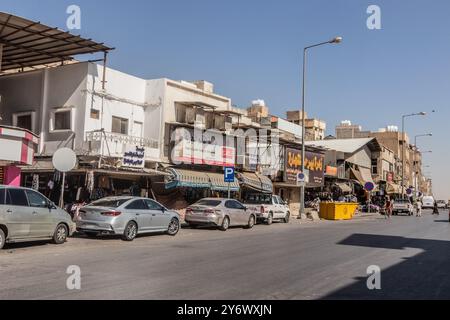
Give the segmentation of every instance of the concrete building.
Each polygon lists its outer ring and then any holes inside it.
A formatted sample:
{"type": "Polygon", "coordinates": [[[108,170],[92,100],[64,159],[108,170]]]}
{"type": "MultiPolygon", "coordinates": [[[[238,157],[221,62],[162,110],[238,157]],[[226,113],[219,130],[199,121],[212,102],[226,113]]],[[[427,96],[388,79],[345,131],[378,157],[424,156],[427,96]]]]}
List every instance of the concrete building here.
{"type": "Polygon", "coordinates": [[[370,131],[362,131],[362,127],[361,126],[352,124],[352,122],[348,120],[347,120],[340,122],[340,125],[336,126],[335,133],[336,131],[336,138],[339,139],[351,139],[366,138],[370,137],[370,131]]]}
{"type": "MultiPolygon", "coordinates": [[[[305,112],[305,141],[311,141],[322,140],[325,138],[326,128],[326,122],[322,120],[314,118],[308,118],[308,116],[305,112]]],[[[287,111],[287,121],[291,122],[301,126],[302,122],[302,111],[287,111]]]]}

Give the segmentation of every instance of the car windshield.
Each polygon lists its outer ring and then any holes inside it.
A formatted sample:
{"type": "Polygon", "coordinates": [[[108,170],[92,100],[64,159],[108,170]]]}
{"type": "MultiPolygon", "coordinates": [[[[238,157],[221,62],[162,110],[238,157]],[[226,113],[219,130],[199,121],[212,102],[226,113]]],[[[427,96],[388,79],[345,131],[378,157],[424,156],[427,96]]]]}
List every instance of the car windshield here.
{"type": "Polygon", "coordinates": [[[195,205],[207,206],[212,207],[217,207],[222,202],[219,200],[199,200],[195,205]]]}
{"type": "Polygon", "coordinates": [[[271,204],[272,202],[272,196],[270,195],[249,195],[245,198],[244,203],[249,204],[271,204]]]}
{"type": "Polygon", "coordinates": [[[132,198],[125,198],[121,199],[102,199],[89,204],[89,207],[102,207],[117,208],[121,206],[123,204],[131,199],[132,198]]]}

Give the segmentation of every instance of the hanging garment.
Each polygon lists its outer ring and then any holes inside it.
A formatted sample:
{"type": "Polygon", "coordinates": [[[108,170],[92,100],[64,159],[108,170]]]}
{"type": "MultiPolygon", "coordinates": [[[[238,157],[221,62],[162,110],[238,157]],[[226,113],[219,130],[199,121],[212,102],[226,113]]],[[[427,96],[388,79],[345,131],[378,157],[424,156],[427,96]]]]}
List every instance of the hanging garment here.
{"type": "Polygon", "coordinates": [[[32,189],[38,191],[39,189],[39,175],[37,174],[33,174],[32,189]]]}

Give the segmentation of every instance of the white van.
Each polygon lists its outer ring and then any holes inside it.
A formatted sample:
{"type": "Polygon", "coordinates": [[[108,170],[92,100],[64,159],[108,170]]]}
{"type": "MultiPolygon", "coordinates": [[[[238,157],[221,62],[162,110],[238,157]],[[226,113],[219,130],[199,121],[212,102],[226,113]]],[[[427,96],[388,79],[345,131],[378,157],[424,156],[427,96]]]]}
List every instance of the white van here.
{"type": "Polygon", "coordinates": [[[426,209],[430,209],[434,208],[434,205],[435,201],[433,196],[424,196],[422,199],[422,208],[426,209]]]}

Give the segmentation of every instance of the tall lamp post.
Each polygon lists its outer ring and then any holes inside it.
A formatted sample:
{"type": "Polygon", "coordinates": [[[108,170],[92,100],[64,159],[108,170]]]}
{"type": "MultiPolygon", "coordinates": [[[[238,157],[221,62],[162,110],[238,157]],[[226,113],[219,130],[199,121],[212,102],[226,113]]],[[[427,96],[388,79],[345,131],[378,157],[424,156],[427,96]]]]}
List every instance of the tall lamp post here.
{"type": "Polygon", "coordinates": [[[421,113],[417,113],[407,114],[402,116],[402,179],[401,183],[402,191],[402,198],[404,197],[405,191],[405,181],[404,177],[405,173],[405,145],[406,141],[405,124],[405,119],[409,117],[418,116],[426,116],[426,112],[419,112],[421,113]]]}
{"type": "MultiPolygon", "coordinates": [[[[305,100],[306,78],[306,69],[307,53],[308,49],[324,45],[333,44],[338,44],[342,42],[343,38],[339,36],[328,41],[312,45],[304,48],[303,55],[303,72],[302,95],[302,149],[301,170],[303,174],[305,171],[305,157],[306,153],[305,146],[305,136],[306,132],[305,127],[305,100]]],[[[300,214],[299,216],[300,220],[305,211],[305,189],[306,185],[302,185],[300,189],[300,214]]]]}

